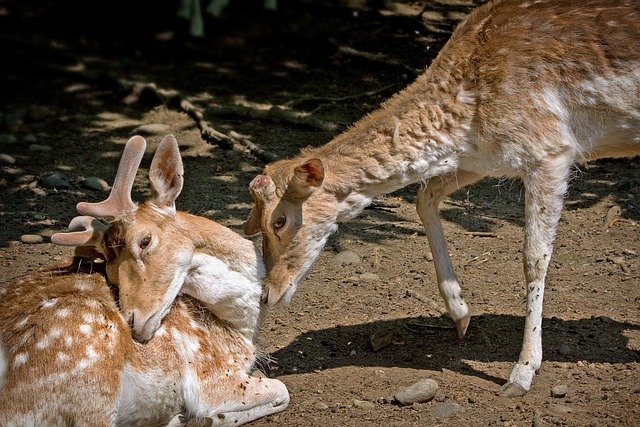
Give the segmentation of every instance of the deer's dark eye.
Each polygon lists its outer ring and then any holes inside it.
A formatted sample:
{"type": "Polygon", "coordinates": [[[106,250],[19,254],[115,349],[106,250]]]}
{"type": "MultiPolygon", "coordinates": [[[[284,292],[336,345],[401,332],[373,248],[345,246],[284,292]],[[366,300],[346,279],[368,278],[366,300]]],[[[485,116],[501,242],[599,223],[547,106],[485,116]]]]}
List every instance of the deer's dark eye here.
{"type": "Polygon", "coordinates": [[[151,236],[149,235],[144,236],[139,242],[139,247],[142,249],[144,249],[148,247],[151,241],[151,236]]]}
{"type": "Polygon", "coordinates": [[[276,231],[281,229],[282,228],[283,228],[286,223],[286,215],[282,214],[273,222],[273,227],[276,231]]]}

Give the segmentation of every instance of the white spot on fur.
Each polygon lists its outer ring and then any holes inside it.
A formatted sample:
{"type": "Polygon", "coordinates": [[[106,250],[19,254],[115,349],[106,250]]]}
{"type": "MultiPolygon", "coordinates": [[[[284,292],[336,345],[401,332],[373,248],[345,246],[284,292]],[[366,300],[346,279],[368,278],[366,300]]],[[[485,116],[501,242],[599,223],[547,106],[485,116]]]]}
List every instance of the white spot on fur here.
{"type": "Polygon", "coordinates": [[[24,352],[21,352],[16,355],[13,362],[13,367],[16,368],[25,364],[29,358],[28,353],[24,352]]]}
{"type": "Polygon", "coordinates": [[[84,312],[82,315],[83,322],[84,321],[88,323],[91,323],[95,322],[95,317],[93,314],[84,312]]]}
{"type": "Polygon", "coordinates": [[[41,308],[46,309],[50,308],[56,305],[58,301],[57,297],[52,299],[47,299],[43,300],[41,304],[41,308]]]}
{"type": "Polygon", "coordinates": [[[86,324],[81,324],[79,327],[80,332],[86,335],[90,334],[92,331],[92,329],[90,325],[86,324]]]}
{"type": "Polygon", "coordinates": [[[25,317],[21,319],[21,320],[17,322],[15,326],[19,328],[24,327],[29,320],[31,316],[25,316],[25,317]]]}
{"type": "Polygon", "coordinates": [[[49,337],[45,335],[41,340],[37,342],[35,346],[37,350],[38,349],[44,349],[48,347],[49,345],[49,337]]]}
{"type": "Polygon", "coordinates": [[[65,339],[65,344],[68,348],[69,347],[73,345],[73,337],[69,336],[68,335],[65,339]]]}
{"type": "Polygon", "coordinates": [[[67,308],[62,308],[56,311],[55,316],[61,318],[65,318],[69,316],[70,314],[70,310],[67,308]]]}
{"type": "Polygon", "coordinates": [[[75,285],[76,289],[77,289],[80,291],[86,291],[92,288],[92,284],[90,281],[84,280],[78,280],[75,285]]]}
{"type": "Polygon", "coordinates": [[[64,363],[69,361],[70,360],[70,356],[67,354],[62,352],[58,352],[56,356],[56,361],[59,363],[64,363]]]}

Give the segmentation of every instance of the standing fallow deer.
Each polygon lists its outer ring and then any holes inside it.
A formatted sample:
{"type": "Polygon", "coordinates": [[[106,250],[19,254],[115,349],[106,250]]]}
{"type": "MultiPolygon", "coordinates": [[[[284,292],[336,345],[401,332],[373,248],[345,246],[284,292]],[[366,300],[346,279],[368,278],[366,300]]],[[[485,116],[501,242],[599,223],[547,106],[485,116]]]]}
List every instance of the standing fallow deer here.
{"type": "Polygon", "coordinates": [[[70,232],[52,235],[53,243],[75,246],[77,254],[100,254],[102,262],[76,257],[71,265],[56,267],[0,285],[0,362],[6,362],[6,371],[0,378],[0,426],[66,425],[116,426],[179,424],[191,418],[209,418],[213,425],[237,425],[284,410],[290,401],[286,385],[275,379],[253,377],[248,374],[256,359],[253,337],[258,327],[264,265],[253,243],[227,228],[208,219],[176,211],[175,203],[183,184],[182,161],[175,138],[170,135],[163,139],[156,151],[149,171],[152,197],[138,206],[131,201],[130,191],[147,143],[141,136],[132,137],[126,145],[110,197],[99,204],[80,203],[77,208],[82,215],[71,220],[70,232]],[[96,218],[109,219],[108,226],[96,218]]]}
{"type": "Polygon", "coordinates": [[[520,356],[500,394],[507,396],[526,394],[542,361],[541,325],[545,279],[573,165],[604,157],[630,157],[640,154],[640,2],[633,0],[495,0],[476,8],[457,28],[426,71],[402,91],[324,146],[304,149],[296,157],[271,163],[249,185],[255,203],[244,229],[250,235],[261,231],[267,276],[265,298],[270,306],[290,301],[298,285],[339,223],[357,216],[375,197],[421,181],[422,185],[417,197],[417,211],[426,231],[435,266],[439,290],[461,338],[465,334],[471,317],[450,258],[438,211],[440,202],[454,191],[486,177],[522,178],[525,190],[525,216],[523,260],[527,291],[524,337],[520,356]]]}

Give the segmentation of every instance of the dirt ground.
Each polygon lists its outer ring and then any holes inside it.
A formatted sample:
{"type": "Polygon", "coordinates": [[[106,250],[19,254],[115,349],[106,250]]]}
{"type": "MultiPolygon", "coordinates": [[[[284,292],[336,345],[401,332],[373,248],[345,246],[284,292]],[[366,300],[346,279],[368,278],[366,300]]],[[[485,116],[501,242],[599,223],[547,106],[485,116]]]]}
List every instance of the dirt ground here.
{"type": "MultiPolygon", "coordinates": [[[[167,132],[177,136],[185,165],[185,186],[177,208],[212,218],[240,233],[251,206],[248,183],[264,166],[266,156],[255,156],[246,147],[247,140],[278,158],[295,154],[302,146],[323,144],[407,84],[431,61],[454,27],[475,3],[459,0],[427,2],[280,0],[278,12],[264,11],[259,2],[233,2],[220,18],[206,17],[206,37],[190,40],[172,2],[93,2],[21,0],[0,2],[1,84],[0,135],[0,278],[9,280],[66,257],[72,251],[48,243],[50,234],[65,229],[79,200],[100,201],[107,193],[85,187],[84,177],[97,177],[111,183],[124,142],[134,133],[144,134],[151,145],[141,169],[146,171],[155,146],[167,132]],[[202,139],[198,122],[233,138],[226,146],[202,139]],[[44,242],[31,244],[20,242],[25,234],[44,236],[44,242]],[[202,121],[183,107],[193,106],[202,112],[202,121]],[[56,173],[60,183],[45,179],[56,173]]],[[[427,241],[414,209],[416,185],[381,198],[376,206],[340,228],[301,285],[290,306],[267,312],[258,343],[267,358],[261,365],[266,374],[286,382],[291,394],[291,406],[283,413],[257,421],[254,425],[285,426],[531,425],[606,426],[640,426],[640,161],[608,159],[577,168],[561,222],[548,280],[543,327],[544,362],[529,394],[521,398],[502,398],[497,395],[519,353],[524,317],[524,283],[521,255],[524,196],[519,181],[487,180],[459,191],[443,203],[444,228],[473,315],[467,337],[458,340],[438,294],[433,266],[427,256],[427,241]],[[395,390],[428,377],[439,383],[438,393],[431,402],[402,406],[392,400],[395,390]],[[551,388],[565,385],[568,391],[564,397],[551,397],[551,388]],[[356,261],[346,262],[345,251],[354,252],[356,261]],[[374,351],[371,342],[387,344],[374,351]]],[[[146,177],[141,173],[134,192],[142,200],[146,177]]]]}

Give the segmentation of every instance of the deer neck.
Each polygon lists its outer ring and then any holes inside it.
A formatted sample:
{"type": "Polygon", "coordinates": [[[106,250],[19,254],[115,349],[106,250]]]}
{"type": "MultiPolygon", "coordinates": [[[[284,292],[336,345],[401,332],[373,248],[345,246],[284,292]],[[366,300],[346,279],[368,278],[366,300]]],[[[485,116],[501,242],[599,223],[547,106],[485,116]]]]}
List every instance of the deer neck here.
{"type": "Polygon", "coordinates": [[[182,291],[205,305],[215,316],[224,321],[250,341],[254,338],[259,323],[260,299],[265,270],[261,255],[253,242],[218,224],[201,217],[180,213],[183,231],[189,234],[196,246],[191,266],[182,291]]]}
{"type": "Polygon", "coordinates": [[[338,216],[339,221],[351,218],[359,213],[377,196],[389,193],[416,182],[425,182],[434,177],[457,170],[459,160],[468,149],[467,144],[475,100],[472,92],[463,87],[457,72],[443,71],[437,67],[418,78],[414,83],[382,105],[380,109],[364,118],[325,146],[303,153],[305,158],[318,157],[325,163],[326,174],[323,188],[334,196],[340,206],[338,216]]]}

